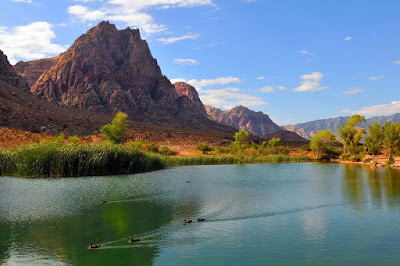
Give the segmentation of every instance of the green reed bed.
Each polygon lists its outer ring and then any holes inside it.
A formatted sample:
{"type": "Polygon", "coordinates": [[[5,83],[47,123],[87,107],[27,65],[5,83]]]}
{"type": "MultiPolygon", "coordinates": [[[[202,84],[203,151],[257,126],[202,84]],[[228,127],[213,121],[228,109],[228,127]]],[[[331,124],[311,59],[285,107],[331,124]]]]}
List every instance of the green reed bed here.
{"type": "Polygon", "coordinates": [[[29,177],[72,177],[89,176],[112,175],[129,174],[145,172],[167,168],[165,162],[158,156],[145,153],[131,147],[120,145],[105,144],[97,145],[83,145],[68,143],[48,142],[4,150],[0,150],[0,175],[20,176],[29,177]]]}
{"type": "Polygon", "coordinates": [[[309,157],[301,156],[296,157],[292,157],[287,155],[278,155],[262,156],[244,157],[225,155],[221,156],[207,155],[202,156],[188,157],[169,157],[163,158],[167,166],[172,167],[190,165],[212,165],[235,164],[262,163],[286,163],[307,162],[312,161],[309,157]]]}

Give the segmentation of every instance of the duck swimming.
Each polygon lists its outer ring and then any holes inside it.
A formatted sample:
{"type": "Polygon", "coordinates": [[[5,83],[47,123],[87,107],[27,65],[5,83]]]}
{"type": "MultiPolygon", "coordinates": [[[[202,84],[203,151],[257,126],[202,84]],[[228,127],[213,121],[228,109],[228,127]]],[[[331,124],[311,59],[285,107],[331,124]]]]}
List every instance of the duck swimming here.
{"type": "Polygon", "coordinates": [[[185,218],[184,223],[185,224],[194,222],[191,220],[186,220],[185,218]]]}
{"type": "Polygon", "coordinates": [[[203,218],[198,218],[197,220],[198,222],[202,222],[206,220],[203,218]]]}
{"type": "Polygon", "coordinates": [[[130,241],[132,243],[141,241],[141,239],[137,238],[131,238],[130,241]]]}
{"type": "Polygon", "coordinates": [[[101,248],[100,247],[102,246],[99,244],[89,244],[89,249],[101,248]]]}
{"type": "Polygon", "coordinates": [[[103,204],[107,203],[107,200],[102,200],[101,203],[103,204]]]}

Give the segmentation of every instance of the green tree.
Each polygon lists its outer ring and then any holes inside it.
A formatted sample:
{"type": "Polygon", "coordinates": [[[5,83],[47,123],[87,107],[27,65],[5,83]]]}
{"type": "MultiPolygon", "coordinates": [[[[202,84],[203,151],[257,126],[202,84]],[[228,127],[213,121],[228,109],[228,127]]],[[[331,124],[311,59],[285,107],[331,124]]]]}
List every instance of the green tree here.
{"type": "Polygon", "coordinates": [[[273,149],[276,148],[279,143],[280,143],[281,139],[279,138],[273,138],[269,140],[268,143],[268,147],[273,149]]]}
{"type": "Polygon", "coordinates": [[[381,124],[376,122],[372,125],[368,125],[368,128],[369,134],[366,138],[365,141],[368,148],[369,153],[374,156],[378,155],[382,146],[382,144],[384,136],[381,125],[381,124]]]}
{"type": "Polygon", "coordinates": [[[389,159],[390,161],[393,157],[393,152],[396,146],[400,145],[400,123],[393,123],[389,121],[387,121],[383,127],[383,136],[384,134],[383,140],[383,144],[386,150],[389,159]]]}
{"type": "Polygon", "coordinates": [[[122,112],[118,112],[113,119],[111,123],[108,124],[103,126],[100,131],[102,135],[104,135],[111,143],[116,144],[121,144],[126,142],[127,134],[127,119],[128,115],[122,112]]]}
{"type": "Polygon", "coordinates": [[[317,159],[319,159],[321,153],[322,153],[329,149],[331,150],[336,142],[336,137],[332,132],[328,130],[323,130],[325,131],[318,132],[317,135],[313,136],[310,143],[310,149],[317,152],[317,159]]]}
{"type": "Polygon", "coordinates": [[[236,132],[234,136],[235,140],[232,145],[233,151],[234,152],[239,152],[241,155],[245,148],[249,146],[249,142],[248,144],[249,138],[249,133],[245,131],[242,129],[241,129],[237,132],[236,132]]]}
{"type": "Polygon", "coordinates": [[[356,128],[357,125],[362,122],[366,120],[364,116],[357,115],[353,115],[352,117],[347,120],[347,125],[342,125],[338,132],[344,147],[343,154],[345,157],[349,151],[355,158],[355,154],[357,150],[357,148],[362,137],[365,133],[365,129],[361,128],[356,128]]]}

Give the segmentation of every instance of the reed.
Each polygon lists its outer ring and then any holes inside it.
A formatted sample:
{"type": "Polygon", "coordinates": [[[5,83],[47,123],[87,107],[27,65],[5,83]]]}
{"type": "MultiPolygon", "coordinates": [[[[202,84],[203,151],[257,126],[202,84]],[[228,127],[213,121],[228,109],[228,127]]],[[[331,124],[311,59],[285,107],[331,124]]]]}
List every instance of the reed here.
{"type": "Polygon", "coordinates": [[[96,145],[81,145],[73,143],[60,143],[59,141],[36,144],[4,150],[0,150],[0,175],[20,176],[29,177],[70,177],[112,175],[131,174],[163,169],[167,166],[159,156],[144,153],[134,148],[121,145],[104,144],[96,145]]]}
{"type": "Polygon", "coordinates": [[[190,165],[212,165],[235,164],[263,163],[287,163],[308,162],[313,161],[308,157],[302,156],[294,157],[278,154],[280,155],[261,156],[257,156],[243,157],[227,155],[221,156],[208,155],[203,156],[185,157],[172,157],[164,158],[165,163],[169,167],[183,166],[190,165]]]}

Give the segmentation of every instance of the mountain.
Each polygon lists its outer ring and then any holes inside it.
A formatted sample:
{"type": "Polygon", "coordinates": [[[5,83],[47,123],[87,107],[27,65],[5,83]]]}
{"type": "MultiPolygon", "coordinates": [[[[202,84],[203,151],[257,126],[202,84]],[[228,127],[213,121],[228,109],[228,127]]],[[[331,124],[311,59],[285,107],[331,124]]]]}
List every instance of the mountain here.
{"type": "Polygon", "coordinates": [[[184,128],[208,129],[232,132],[231,128],[214,123],[204,116],[187,96],[180,96],[167,77],[163,75],[157,61],[152,55],[146,41],[141,39],[139,30],[127,28],[119,31],[114,25],[107,22],[102,22],[78,38],[68,50],[57,57],[55,65],[45,71],[31,88],[32,93],[39,98],[63,106],[68,106],[80,109],[110,114],[120,111],[126,112],[130,118],[136,121],[146,121],[155,124],[184,128]]]}
{"type": "MultiPolygon", "coordinates": [[[[350,117],[338,117],[334,118],[318,120],[292,125],[283,126],[284,129],[294,132],[306,139],[310,140],[314,136],[320,131],[327,130],[331,131],[337,135],[341,125],[345,124],[350,117]]],[[[360,123],[359,126],[367,129],[368,125],[372,124],[376,122],[383,124],[387,121],[396,122],[400,122],[400,113],[388,116],[378,116],[372,117],[366,120],[366,122],[360,123]]]]}
{"type": "Polygon", "coordinates": [[[286,143],[290,142],[291,143],[296,142],[301,144],[305,143],[309,143],[309,140],[306,139],[300,136],[294,132],[283,130],[281,131],[279,131],[267,134],[263,136],[263,137],[267,139],[278,138],[282,140],[282,141],[286,143]]]}
{"type": "Polygon", "coordinates": [[[208,117],[207,112],[204,106],[199,97],[198,93],[194,87],[187,83],[183,82],[177,82],[173,84],[179,96],[187,96],[194,104],[202,114],[206,117],[208,117]]]}
{"type": "Polygon", "coordinates": [[[41,59],[27,62],[19,61],[14,67],[15,70],[17,74],[23,77],[27,82],[30,88],[31,87],[37,82],[37,81],[42,74],[47,70],[55,65],[56,63],[57,58],[43,58],[45,59],[41,59]]]}
{"type": "Polygon", "coordinates": [[[271,120],[268,115],[261,112],[256,112],[249,109],[243,106],[239,106],[227,111],[223,111],[220,109],[211,106],[205,105],[205,107],[209,117],[213,120],[225,125],[229,125],[234,127],[237,129],[242,129],[247,131],[255,135],[259,136],[263,136],[267,134],[279,131],[282,131],[282,128],[280,127],[271,120]]]}
{"type": "Polygon", "coordinates": [[[97,133],[101,126],[110,121],[111,117],[87,111],[80,111],[76,109],[61,106],[38,99],[28,91],[26,91],[28,87],[23,78],[16,74],[14,69],[9,63],[6,57],[0,50],[0,127],[9,127],[27,131],[40,132],[51,134],[57,134],[61,132],[71,135],[80,135],[97,133]]]}
{"type": "Polygon", "coordinates": [[[9,84],[20,89],[25,91],[29,91],[29,88],[26,82],[22,77],[18,75],[12,66],[10,65],[6,55],[0,50],[0,79],[9,84]]]}

